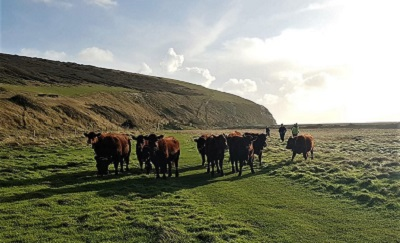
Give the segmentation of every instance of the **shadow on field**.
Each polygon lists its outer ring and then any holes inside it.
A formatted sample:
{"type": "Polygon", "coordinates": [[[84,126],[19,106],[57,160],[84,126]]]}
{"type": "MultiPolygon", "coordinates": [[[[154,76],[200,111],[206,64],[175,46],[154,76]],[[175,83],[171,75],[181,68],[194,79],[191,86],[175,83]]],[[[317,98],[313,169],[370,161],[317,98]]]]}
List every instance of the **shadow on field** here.
{"type": "MultiPolygon", "coordinates": [[[[42,178],[36,179],[29,179],[21,181],[12,181],[13,186],[18,185],[26,186],[27,185],[50,185],[47,188],[25,193],[20,193],[7,197],[1,197],[0,202],[14,202],[26,200],[48,198],[56,195],[73,193],[92,192],[96,192],[100,197],[126,196],[144,198],[153,198],[164,193],[172,193],[184,189],[189,189],[214,183],[221,181],[235,181],[256,175],[267,173],[270,171],[262,169],[253,174],[251,173],[249,168],[245,166],[241,177],[237,176],[237,173],[233,174],[230,170],[226,169],[224,178],[218,175],[212,176],[206,172],[206,168],[200,165],[188,166],[183,167],[179,170],[180,174],[179,178],[172,177],[165,179],[155,179],[154,174],[147,175],[141,174],[139,169],[134,169],[118,175],[111,174],[103,177],[97,177],[94,171],[83,171],[75,173],[60,173],[42,178]],[[187,171],[196,171],[196,173],[185,175],[187,171]]],[[[7,186],[11,186],[10,182],[7,186]]]]}

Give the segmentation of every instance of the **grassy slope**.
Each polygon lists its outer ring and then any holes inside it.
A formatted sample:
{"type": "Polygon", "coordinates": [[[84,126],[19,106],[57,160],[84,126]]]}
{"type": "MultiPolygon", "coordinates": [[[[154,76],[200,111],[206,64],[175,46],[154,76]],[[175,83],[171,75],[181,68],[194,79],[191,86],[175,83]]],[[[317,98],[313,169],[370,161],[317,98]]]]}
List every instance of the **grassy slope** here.
{"type": "Polygon", "coordinates": [[[0,62],[4,64],[0,66],[0,113],[5,114],[0,119],[0,137],[8,135],[6,130],[11,130],[10,134],[23,131],[30,134],[34,130],[42,130],[54,132],[56,126],[61,129],[66,126],[70,129],[95,129],[102,130],[106,127],[122,127],[126,121],[132,122],[137,129],[147,129],[165,124],[165,128],[200,128],[209,127],[260,126],[271,125],[276,123],[273,117],[266,108],[252,102],[233,95],[205,88],[201,86],[175,80],[82,65],[52,61],[43,59],[23,57],[0,54],[0,62]],[[75,110],[81,114],[85,114],[93,119],[70,118],[54,107],[60,105],[69,110],[75,110]],[[34,109],[13,103],[9,99],[16,95],[22,95],[28,102],[39,109],[34,109]],[[55,94],[59,97],[42,96],[38,94],[55,94]],[[30,118],[26,125],[22,125],[26,117],[30,118]],[[115,113],[124,112],[122,116],[115,113]]]}
{"type": "MultiPolygon", "coordinates": [[[[390,155],[399,150],[399,144],[393,140],[399,130],[366,131],[329,130],[312,131],[317,141],[316,158],[312,161],[304,162],[298,157],[293,164],[287,162],[291,155],[274,136],[270,142],[262,167],[257,167],[256,174],[252,175],[246,166],[242,178],[229,173],[229,165],[225,164],[226,176],[213,178],[204,172],[192,138],[195,132],[173,133],[181,142],[182,152],[180,167],[181,177],[165,180],[158,180],[139,173],[134,154],[130,172],[122,175],[96,178],[92,150],[85,146],[83,138],[71,141],[65,139],[62,147],[57,140],[46,142],[47,146],[1,147],[0,154],[2,162],[0,166],[0,242],[21,241],[25,242],[40,241],[53,241],[68,242],[75,241],[98,242],[108,241],[117,242],[216,242],[232,240],[238,242],[395,242],[400,240],[399,209],[387,209],[388,203],[399,204],[398,197],[392,198],[391,194],[382,197],[389,201],[382,204],[370,204],[359,201],[347,193],[355,188],[344,188],[342,192],[334,193],[326,188],[324,184],[340,185],[321,170],[336,169],[330,176],[335,177],[361,168],[342,167],[349,151],[343,150],[347,145],[343,143],[329,143],[338,138],[342,142],[348,142],[361,132],[365,141],[370,141],[376,136],[375,143],[382,142],[382,146],[392,144],[385,153],[379,154],[381,166],[391,162],[393,171],[398,171],[400,166],[392,162],[397,160],[390,155]],[[296,173],[320,179],[311,181],[296,177],[296,173]],[[292,170],[295,166],[303,168],[299,170],[292,170]],[[315,171],[316,166],[322,169],[315,171]]],[[[391,182],[384,181],[388,178],[377,177],[380,166],[373,170],[368,168],[362,173],[376,178],[373,182],[399,186],[399,177],[391,178],[391,182]]],[[[371,149],[371,154],[364,155],[356,150],[360,145],[351,145],[353,154],[352,161],[363,161],[365,156],[376,155],[380,149],[365,143],[366,147],[371,149]]],[[[373,197],[376,192],[371,188],[367,188],[373,197]]],[[[363,177],[353,173],[361,182],[363,177]]]]}

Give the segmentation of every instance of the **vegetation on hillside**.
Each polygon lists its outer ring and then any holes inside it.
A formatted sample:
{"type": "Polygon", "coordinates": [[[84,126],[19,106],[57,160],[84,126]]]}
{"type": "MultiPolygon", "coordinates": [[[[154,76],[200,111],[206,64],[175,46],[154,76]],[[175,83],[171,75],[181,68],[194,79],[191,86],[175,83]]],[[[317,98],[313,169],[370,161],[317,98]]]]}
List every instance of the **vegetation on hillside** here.
{"type": "Polygon", "coordinates": [[[263,126],[276,124],[272,115],[265,107],[236,96],[180,81],[125,72],[72,63],[66,63],[42,59],[0,54],[0,113],[0,137],[8,133],[20,132],[32,133],[34,130],[46,132],[84,130],[116,130],[122,127],[133,129],[143,129],[158,128],[171,129],[255,126],[263,126]]]}

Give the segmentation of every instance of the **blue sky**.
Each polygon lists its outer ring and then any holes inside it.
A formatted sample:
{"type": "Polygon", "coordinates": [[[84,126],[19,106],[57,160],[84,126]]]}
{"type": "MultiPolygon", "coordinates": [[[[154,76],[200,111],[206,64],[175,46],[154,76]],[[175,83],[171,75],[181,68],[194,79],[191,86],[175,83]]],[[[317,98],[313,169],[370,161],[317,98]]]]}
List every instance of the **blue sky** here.
{"type": "Polygon", "coordinates": [[[398,69],[400,50],[400,31],[398,27],[400,2],[395,0],[322,0],[281,1],[265,0],[192,0],[1,0],[1,52],[6,53],[80,63],[144,74],[172,78],[235,94],[265,106],[272,112],[278,123],[374,122],[379,121],[400,121],[400,109],[397,108],[400,76],[398,69]]]}

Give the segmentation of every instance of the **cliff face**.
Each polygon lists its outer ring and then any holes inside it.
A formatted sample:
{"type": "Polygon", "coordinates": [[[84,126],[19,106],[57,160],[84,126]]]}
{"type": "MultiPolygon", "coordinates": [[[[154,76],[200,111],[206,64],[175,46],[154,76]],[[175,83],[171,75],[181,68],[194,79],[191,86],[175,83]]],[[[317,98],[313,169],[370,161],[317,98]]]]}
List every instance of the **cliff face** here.
{"type": "Polygon", "coordinates": [[[0,101],[1,109],[0,124],[2,133],[11,132],[16,129],[62,130],[67,128],[72,129],[111,129],[119,127],[144,130],[159,127],[175,129],[239,127],[256,127],[276,124],[275,120],[267,108],[236,96],[180,81],[125,72],[71,63],[66,63],[35,58],[22,57],[13,55],[0,54],[0,101]]]}

